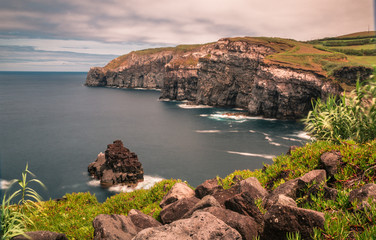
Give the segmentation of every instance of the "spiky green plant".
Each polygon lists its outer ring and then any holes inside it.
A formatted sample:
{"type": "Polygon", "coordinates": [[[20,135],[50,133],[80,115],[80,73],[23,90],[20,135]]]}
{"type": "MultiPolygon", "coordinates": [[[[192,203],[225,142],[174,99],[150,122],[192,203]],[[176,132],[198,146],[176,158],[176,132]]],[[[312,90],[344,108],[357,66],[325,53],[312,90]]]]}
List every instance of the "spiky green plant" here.
{"type": "Polygon", "coordinates": [[[37,183],[41,186],[45,188],[45,186],[40,180],[36,179],[27,180],[28,175],[35,176],[32,172],[28,170],[28,163],[25,169],[22,173],[22,178],[18,179],[12,180],[9,188],[10,189],[17,183],[20,188],[8,196],[8,192],[6,192],[3,197],[0,212],[1,227],[0,232],[1,240],[5,240],[10,239],[15,236],[25,234],[27,224],[34,224],[24,213],[23,208],[19,208],[21,204],[26,207],[30,205],[34,205],[31,199],[38,202],[42,200],[41,196],[33,189],[29,185],[33,182],[37,183]],[[18,204],[14,205],[14,201],[19,197],[20,197],[18,204]]]}
{"type": "Polygon", "coordinates": [[[372,140],[376,138],[376,80],[374,79],[365,84],[360,84],[358,81],[355,89],[348,95],[344,93],[342,97],[338,99],[336,96],[330,96],[325,102],[319,99],[313,103],[313,110],[309,112],[307,117],[303,121],[305,124],[305,130],[312,136],[319,140],[325,140],[338,142],[342,139],[347,139],[362,143],[372,140]]]}

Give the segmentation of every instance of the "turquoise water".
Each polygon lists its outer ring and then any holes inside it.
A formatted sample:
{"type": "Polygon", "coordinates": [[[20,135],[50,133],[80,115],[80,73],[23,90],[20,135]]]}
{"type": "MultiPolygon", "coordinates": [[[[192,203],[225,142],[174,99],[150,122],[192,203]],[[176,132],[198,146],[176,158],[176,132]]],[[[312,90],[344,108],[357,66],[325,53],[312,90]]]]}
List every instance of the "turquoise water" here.
{"type": "Polygon", "coordinates": [[[128,148],[136,153],[143,165],[147,184],[162,178],[178,178],[188,181],[191,185],[196,186],[205,180],[217,176],[223,177],[237,169],[250,169],[261,168],[263,163],[271,163],[273,156],[285,153],[290,145],[301,145],[305,140],[302,125],[297,122],[226,116],[224,113],[237,111],[230,109],[206,108],[189,108],[181,102],[167,102],[159,101],[159,91],[100,88],[83,87],[87,73],[11,73],[1,72],[0,77],[0,127],[1,131],[0,144],[0,155],[2,187],[11,179],[18,178],[28,162],[31,171],[47,185],[48,191],[38,189],[45,199],[62,197],[66,193],[91,191],[101,202],[120,189],[103,189],[87,175],[87,165],[95,160],[98,153],[105,151],[107,145],[120,138],[128,148]]]}

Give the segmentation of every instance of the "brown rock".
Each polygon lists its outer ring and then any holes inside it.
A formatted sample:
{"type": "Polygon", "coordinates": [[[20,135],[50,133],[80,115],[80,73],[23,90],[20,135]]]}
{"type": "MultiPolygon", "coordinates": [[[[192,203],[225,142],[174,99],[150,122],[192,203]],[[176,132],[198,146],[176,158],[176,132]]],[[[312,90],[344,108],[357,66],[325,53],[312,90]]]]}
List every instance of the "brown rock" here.
{"type": "Polygon", "coordinates": [[[195,206],[195,204],[199,202],[199,199],[195,197],[189,197],[191,198],[186,198],[180,199],[166,206],[161,210],[160,215],[163,224],[167,224],[180,219],[195,206]]]}
{"type": "Polygon", "coordinates": [[[240,240],[241,236],[239,232],[229,226],[222,221],[211,214],[207,212],[195,212],[191,218],[178,220],[169,224],[164,225],[160,227],[144,229],[135,236],[133,240],[142,240],[146,239],[151,240],[177,240],[175,239],[184,240],[190,240],[194,239],[201,240],[215,240],[213,239],[222,240],[240,240]]]}
{"type": "Polygon", "coordinates": [[[303,239],[311,239],[310,235],[313,233],[313,228],[319,228],[323,229],[325,220],[323,213],[311,210],[301,208],[279,205],[273,205],[268,211],[265,216],[265,225],[262,239],[268,240],[283,239],[287,239],[286,235],[289,231],[290,233],[299,232],[303,239]]]}
{"type": "Polygon", "coordinates": [[[238,194],[229,199],[225,202],[226,209],[227,209],[240,213],[240,214],[252,217],[260,226],[263,226],[263,215],[255,203],[255,199],[254,199],[246,192],[242,192],[244,193],[238,194]]]}
{"type": "Polygon", "coordinates": [[[221,206],[217,200],[212,196],[211,195],[207,195],[204,197],[199,201],[192,207],[189,210],[189,211],[184,214],[183,218],[187,218],[191,217],[194,212],[200,209],[202,209],[210,207],[217,207],[221,208],[221,206]]]}
{"type": "Polygon", "coordinates": [[[306,186],[306,183],[302,180],[298,178],[299,179],[296,179],[290,180],[284,183],[279,186],[264,199],[264,207],[265,209],[269,209],[277,200],[279,195],[284,195],[291,198],[295,200],[297,196],[298,191],[306,186]]]}
{"type": "Polygon", "coordinates": [[[373,201],[376,201],[376,184],[372,183],[369,183],[357,189],[351,191],[349,195],[349,202],[359,201],[357,202],[359,203],[365,202],[365,205],[370,197],[373,201]]]}
{"type": "Polygon", "coordinates": [[[218,207],[211,207],[200,210],[199,211],[209,212],[210,213],[227,224],[228,225],[238,231],[241,235],[243,240],[254,240],[259,234],[259,232],[258,232],[260,228],[258,224],[256,223],[254,219],[248,216],[242,215],[236,212],[218,207]]]}
{"type": "Polygon", "coordinates": [[[24,234],[28,236],[21,235],[11,238],[11,240],[68,240],[68,239],[65,234],[58,233],[54,232],[44,231],[37,231],[33,232],[27,232],[24,234]]]}
{"type": "Polygon", "coordinates": [[[90,175],[97,179],[101,180],[101,185],[105,187],[109,187],[115,184],[135,185],[139,182],[143,181],[143,169],[141,164],[138,160],[137,155],[128,149],[124,147],[122,141],[117,140],[112,143],[108,145],[104,155],[102,152],[98,156],[95,162],[89,164],[88,169],[90,175]]]}
{"type": "Polygon", "coordinates": [[[151,227],[158,227],[162,225],[162,224],[152,217],[141,212],[141,211],[133,209],[131,209],[128,214],[128,217],[137,228],[137,230],[138,232],[144,229],[151,227]]]}
{"type": "Polygon", "coordinates": [[[221,187],[223,186],[219,186],[216,178],[214,178],[212,179],[206,180],[205,182],[196,187],[195,191],[196,197],[201,199],[202,198],[207,195],[211,195],[212,194],[216,191],[224,189],[221,187]]]}
{"type": "Polygon", "coordinates": [[[226,201],[231,198],[235,195],[240,193],[240,190],[239,185],[236,185],[228,189],[224,189],[216,191],[211,195],[218,201],[221,206],[221,207],[225,208],[225,201],[226,201]]]}
{"type": "Polygon", "coordinates": [[[329,177],[334,178],[334,176],[337,172],[338,166],[340,165],[342,157],[340,152],[338,151],[332,151],[330,152],[326,152],[321,155],[320,159],[323,166],[328,176],[329,177]]]}
{"type": "Polygon", "coordinates": [[[163,208],[168,205],[180,199],[193,197],[195,196],[195,192],[185,183],[183,182],[179,182],[181,183],[176,183],[164,197],[160,203],[160,207],[163,208]]]}
{"type": "Polygon", "coordinates": [[[257,178],[253,177],[251,177],[244,180],[243,180],[239,183],[241,192],[247,192],[255,199],[260,198],[264,198],[268,193],[261,185],[257,178]]]}
{"type": "Polygon", "coordinates": [[[322,183],[326,181],[326,174],[325,170],[319,169],[317,170],[313,170],[307,173],[301,177],[299,178],[307,184],[312,184],[314,181],[319,184],[320,183],[322,183]]]}
{"type": "Polygon", "coordinates": [[[94,240],[129,240],[133,238],[137,234],[138,230],[131,220],[131,219],[125,216],[121,215],[108,215],[100,214],[93,220],[94,234],[94,240]]]}

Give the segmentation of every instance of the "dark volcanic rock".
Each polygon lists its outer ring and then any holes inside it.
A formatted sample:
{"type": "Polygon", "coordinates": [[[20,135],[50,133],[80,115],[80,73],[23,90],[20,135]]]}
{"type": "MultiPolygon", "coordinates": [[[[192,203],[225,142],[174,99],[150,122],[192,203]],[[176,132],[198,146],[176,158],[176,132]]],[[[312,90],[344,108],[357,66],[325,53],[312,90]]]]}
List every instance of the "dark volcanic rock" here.
{"type": "Polygon", "coordinates": [[[142,231],[140,230],[145,229],[151,227],[158,227],[162,225],[162,224],[152,217],[141,212],[141,211],[133,209],[132,208],[129,212],[127,217],[131,219],[132,223],[137,227],[137,231],[142,231]]]}
{"type": "Polygon", "coordinates": [[[358,201],[358,203],[365,202],[370,198],[374,201],[376,201],[376,184],[372,183],[369,183],[357,189],[351,191],[349,195],[349,201],[351,202],[358,201]]]}
{"type": "Polygon", "coordinates": [[[184,198],[176,201],[168,205],[161,210],[160,215],[163,224],[167,224],[182,218],[188,212],[199,202],[199,199],[195,197],[191,197],[189,198],[184,198]]]}
{"type": "Polygon", "coordinates": [[[135,236],[133,240],[142,240],[146,239],[151,240],[177,240],[175,239],[184,240],[198,239],[203,240],[236,240],[236,239],[240,240],[241,236],[238,231],[237,231],[222,221],[211,214],[207,212],[195,212],[191,218],[187,219],[183,219],[161,226],[162,227],[144,229],[135,236]]]}
{"type": "Polygon", "coordinates": [[[328,176],[334,178],[334,176],[337,172],[337,170],[341,162],[342,157],[340,152],[338,151],[333,151],[329,152],[326,152],[322,154],[320,158],[321,162],[322,165],[326,172],[328,176]]]}
{"type": "Polygon", "coordinates": [[[110,215],[100,214],[93,220],[94,234],[94,240],[129,240],[133,238],[138,232],[138,228],[134,225],[130,218],[122,215],[110,215]]]}
{"type": "Polygon", "coordinates": [[[58,233],[54,232],[44,231],[36,231],[34,232],[27,232],[25,233],[28,237],[21,235],[11,238],[11,240],[68,240],[68,239],[65,234],[58,233]]]}
{"type": "Polygon", "coordinates": [[[212,196],[211,195],[207,195],[196,203],[196,204],[187,211],[183,217],[183,218],[187,218],[191,217],[194,212],[198,210],[210,207],[217,207],[221,208],[221,206],[217,200],[212,196]]]}
{"type": "Polygon", "coordinates": [[[88,168],[90,175],[97,179],[100,179],[102,186],[107,187],[117,184],[131,185],[135,185],[139,182],[143,181],[143,169],[141,164],[138,160],[137,155],[128,149],[124,147],[122,141],[117,140],[112,143],[108,145],[104,155],[102,152],[98,156],[97,160],[89,165],[88,168]]]}
{"type": "Polygon", "coordinates": [[[243,192],[248,192],[252,198],[256,199],[259,198],[264,198],[268,193],[261,185],[257,178],[253,177],[251,177],[244,180],[240,181],[239,186],[240,184],[240,191],[243,192]]]}
{"type": "Polygon", "coordinates": [[[263,215],[255,203],[255,199],[248,193],[244,192],[236,195],[226,201],[225,204],[226,209],[227,209],[240,213],[240,214],[252,217],[261,227],[263,224],[263,215]]]}
{"type": "Polygon", "coordinates": [[[222,186],[218,185],[218,180],[215,178],[207,180],[206,181],[196,187],[195,192],[196,197],[200,198],[200,199],[207,195],[211,195],[212,194],[216,191],[218,190],[222,190],[223,188],[222,186]]]}
{"type": "Polygon", "coordinates": [[[241,235],[243,240],[253,240],[258,236],[259,232],[259,226],[254,220],[254,219],[248,216],[242,215],[236,212],[229,210],[217,207],[211,207],[200,210],[199,211],[209,212],[210,213],[227,224],[228,225],[238,231],[241,235]]]}
{"type": "Polygon", "coordinates": [[[286,234],[289,232],[293,233],[295,232],[299,232],[303,239],[311,239],[310,235],[313,233],[313,228],[315,227],[323,229],[325,220],[323,213],[311,210],[301,208],[279,205],[275,205],[269,209],[265,216],[265,225],[262,239],[269,240],[281,239],[286,239],[286,234]]]}
{"type": "Polygon", "coordinates": [[[160,207],[163,208],[168,205],[178,200],[185,198],[190,198],[195,196],[195,192],[185,183],[183,182],[179,182],[181,183],[176,183],[170,190],[163,198],[160,203],[160,207]]]}
{"type": "Polygon", "coordinates": [[[234,185],[234,186],[228,189],[224,189],[216,191],[211,195],[218,201],[218,203],[224,208],[225,206],[225,202],[229,199],[233,197],[235,195],[240,193],[240,189],[239,185],[234,185]]]}

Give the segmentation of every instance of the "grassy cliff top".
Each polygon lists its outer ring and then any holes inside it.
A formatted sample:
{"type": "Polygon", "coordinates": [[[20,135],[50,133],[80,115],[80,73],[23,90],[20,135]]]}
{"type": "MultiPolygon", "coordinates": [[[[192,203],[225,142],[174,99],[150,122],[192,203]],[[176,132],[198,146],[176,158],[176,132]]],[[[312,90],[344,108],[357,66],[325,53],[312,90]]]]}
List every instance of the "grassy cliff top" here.
{"type": "MultiPolygon", "coordinates": [[[[327,38],[304,42],[289,39],[265,37],[240,37],[226,38],[221,40],[228,40],[232,42],[246,42],[250,44],[261,45],[274,49],[272,53],[263,60],[266,64],[272,64],[299,70],[310,71],[323,76],[331,78],[333,71],[346,66],[366,66],[372,68],[376,68],[376,44],[375,31],[370,32],[362,32],[349,34],[333,38],[327,38]]],[[[107,64],[104,68],[106,70],[112,70],[129,65],[135,56],[142,56],[167,53],[185,55],[198,51],[204,46],[216,43],[206,43],[208,44],[185,45],[179,45],[175,47],[170,47],[156,48],[134,51],[116,58],[107,64]]],[[[180,57],[174,60],[174,66],[178,64],[187,65],[197,64],[199,57],[191,55],[191,57],[180,57]]]]}

